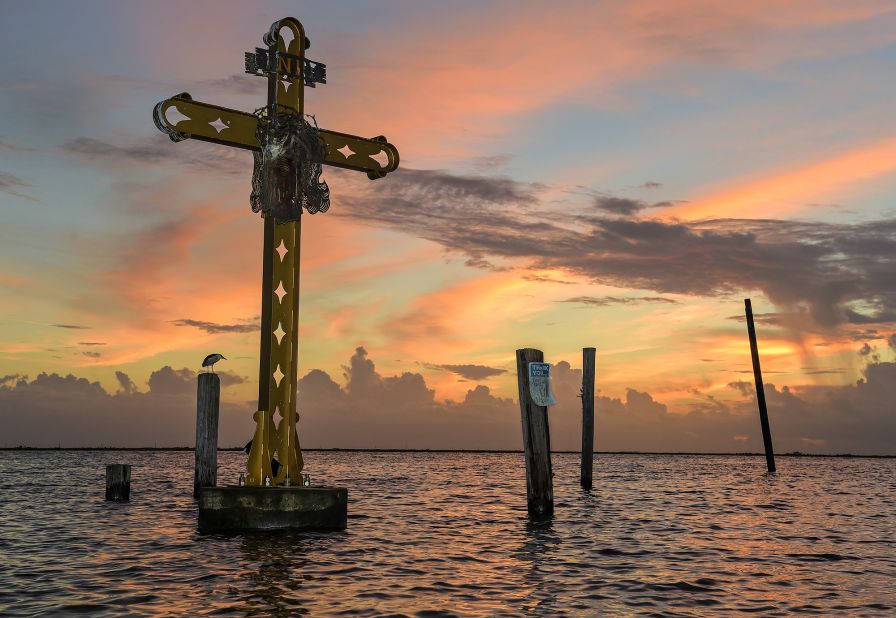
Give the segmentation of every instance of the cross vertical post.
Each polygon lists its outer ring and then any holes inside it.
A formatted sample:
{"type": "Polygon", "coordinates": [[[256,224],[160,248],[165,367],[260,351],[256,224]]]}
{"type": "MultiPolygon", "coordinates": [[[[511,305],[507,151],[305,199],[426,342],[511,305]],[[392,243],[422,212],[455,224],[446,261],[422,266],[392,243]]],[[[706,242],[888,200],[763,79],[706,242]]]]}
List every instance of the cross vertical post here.
{"type": "MultiPolygon", "coordinates": [[[[289,479],[290,484],[298,485],[304,462],[299,447],[296,429],[296,402],[298,358],[299,271],[301,224],[301,209],[295,220],[281,222],[273,215],[274,203],[266,203],[264,210],[264,225],[261,344],[259,380],[259,408],[266,416],[264,423],[267,428],[266,445],[253,442],[253,449],[263,452],[254,458],[250,450],[250,467],[247,482],[251,485],[261,485],[264,481],[263,461],[276,452],[281,467],[271,482],[277,486],[289,479]],[[275,414],[281,417],[276,425],[275,414]]],[[[292,18],[286,18],[274,23],[264,39],[268,46],[268,58],[274,60],[268,79],[267,122],[274,123],[280,114],[302,115],[304,106],[304,84],[301,71],[292,71],[291,63],[302,65],[307,42],[302,24],[292,18]],[[285,29],[291,30],[292,38],[287,46],[281,32],[285,29]]],[[[276,184],[293,189],[292,196],[271,190],[263,192],[265,201],[290,199],[302,204],[301,184],[285,182],[276,184]]],[[[264,182],[273,183],[276,178],[266,178],[264,182]]]]}

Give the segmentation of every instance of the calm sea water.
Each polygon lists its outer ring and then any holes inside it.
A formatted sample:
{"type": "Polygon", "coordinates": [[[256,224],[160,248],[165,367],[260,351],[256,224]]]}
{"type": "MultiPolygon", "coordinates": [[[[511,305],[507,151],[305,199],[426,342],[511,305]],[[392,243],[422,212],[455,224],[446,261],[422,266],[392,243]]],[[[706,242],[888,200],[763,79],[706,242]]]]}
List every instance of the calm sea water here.
{"type": "MultiPolygon", "coordinates": [[[[598,455],[595,464],[595,489],[589,493],[578,488],[578,459],[572,455],[554,455],[556,516],[549,523],[527,521],[522,454],[309,452],[306,459],[314,481],[349,487],[349,528],[341,533],[274,533],[231,536],[198,536],[192,491],[192,452],[0,452],[0,614],[6,616],[78,614],[117,615],[409,615],[413,616],[624,615],[713,615],[722,613],[896,615],[896,459],[781,458],[777,475],[765,475],[761,457],[598,455]],[[104,503],[104,464],[133,464],[131,503],[104,503]]],[[[246,456],[228,451],[220,455],[222,484],[235,481],[246,456]]]]}

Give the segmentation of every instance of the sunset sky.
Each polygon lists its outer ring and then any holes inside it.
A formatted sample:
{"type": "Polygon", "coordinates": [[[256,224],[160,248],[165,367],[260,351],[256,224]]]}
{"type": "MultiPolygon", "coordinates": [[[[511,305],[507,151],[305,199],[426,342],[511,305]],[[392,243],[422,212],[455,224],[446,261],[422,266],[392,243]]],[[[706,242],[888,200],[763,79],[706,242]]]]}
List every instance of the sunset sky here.
{"type": "Polygon", "coordinates": [[[306,91],[306,107],[321,127],[366,136],[384,135],[401,151],[401,169],[382,180],[327,168],[333,205],[328,213],[303,217],[299,433],[305,446],[519,448],[515,348],[537,347],[558,367],[557,448],[575,448],[581,347],[597,347],[597,449],[737,451],[761,449],[742,299],[752,297],[776,443],[782,451],[896,453],[896,206],[896,6],[891,2],[390,2],[0,2],[0,206],[0,445],[179,445],[193,442],[195,374],[206,353],[223,352],[222,444],[239,444],[250,436],[257,389],[262,223],[249,206],[252,153],[191,141],[173,144],[151,122],[155,103],[185,90],[197,100],[250,111],[265,104],[265,80],[243,74],[243,52],[254,49],[272,22],[289,14],[301,20],[312,42],[307,56],[328,65],[328,84],[306,91]]]}

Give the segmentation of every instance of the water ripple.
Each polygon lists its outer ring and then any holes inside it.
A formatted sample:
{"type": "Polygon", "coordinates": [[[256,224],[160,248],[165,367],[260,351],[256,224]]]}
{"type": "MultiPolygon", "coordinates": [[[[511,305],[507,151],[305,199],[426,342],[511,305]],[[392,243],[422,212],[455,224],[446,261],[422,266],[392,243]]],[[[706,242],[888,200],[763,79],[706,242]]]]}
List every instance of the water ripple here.
{"type": "MultiPolygon", "coordinates": [[[[578,488],[578,459],[570,455],[554,456],[556,513],[552,520],[530,521],[526,516],[524,475],[521,454],[311,452],[306,457],[314,480],[349,487],[349,526],[346,532],[198,536],[191,482],[192,452],[0,452],[0,614],[7,616],[55,615],[388,616],[437,616],[604,615],[700,616],[708,613],[886,615],[894,614],[896,467],[894,460],[781,458],[777,475],[762,474],[762,458],[601,455],[595,458],[595,489],[588,493],[578,488]],[[117,504],[103,502],[103,466],[110,461],[133,464],[132,502],[117,504]]],[[[234,482],[246,457],[241,453],[221,453],[220,479],[234,482]]]]}

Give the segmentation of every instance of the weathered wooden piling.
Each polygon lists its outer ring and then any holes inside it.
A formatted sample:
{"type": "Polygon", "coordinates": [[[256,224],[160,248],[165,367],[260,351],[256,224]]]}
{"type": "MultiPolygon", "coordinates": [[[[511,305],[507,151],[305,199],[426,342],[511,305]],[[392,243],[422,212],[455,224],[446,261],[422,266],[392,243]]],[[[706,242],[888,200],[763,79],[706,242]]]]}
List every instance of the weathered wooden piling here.
{"type": "Polygon", "coordinates": [[[582,401],[582,441],[580,485],[585,489],[592,489],[594,438],[594,406],[595,384],[595,370],[596,348],[583,348],[583,373],[581,397],[582,401]]]}
{"type": "Polygon", "coordinates": [[[744,299],[749,338],[750,342],[752,361],[759,412],[768,472],[775,472],[776,468],[765,397],[754,322],[751,303],[751,299],[744,299]]]}
{"type": "Polygon", "coordinates": [[[106,486],[105,499],[108,501],[128,501],[130,490],[131,466],[127,464],[106,464],[106,486]]]}
{"type": "Polygon", "coordinates": [[[212,487],[216,485],[217,469],[217,450],[220,392],[220,380],[218,375],[214,373],[200,373],[198,381],[196,431],[194,489],[194,497],[199,497],[199,487],[212,487]]]}
{"type": "Polygon", "coordinates": [[[538,517],[551,515],[553,511],[553,494],[549,428],[546,407],[537,405],[531,397],[529,382],[528,366],[530,362],[543,362],[543,354],[541,350],[526,348],[516,350],[518,377],[519,400],[521,413],[523,441],[524,445],[527,488],[527,501],[529,515],[538,517]]]}

